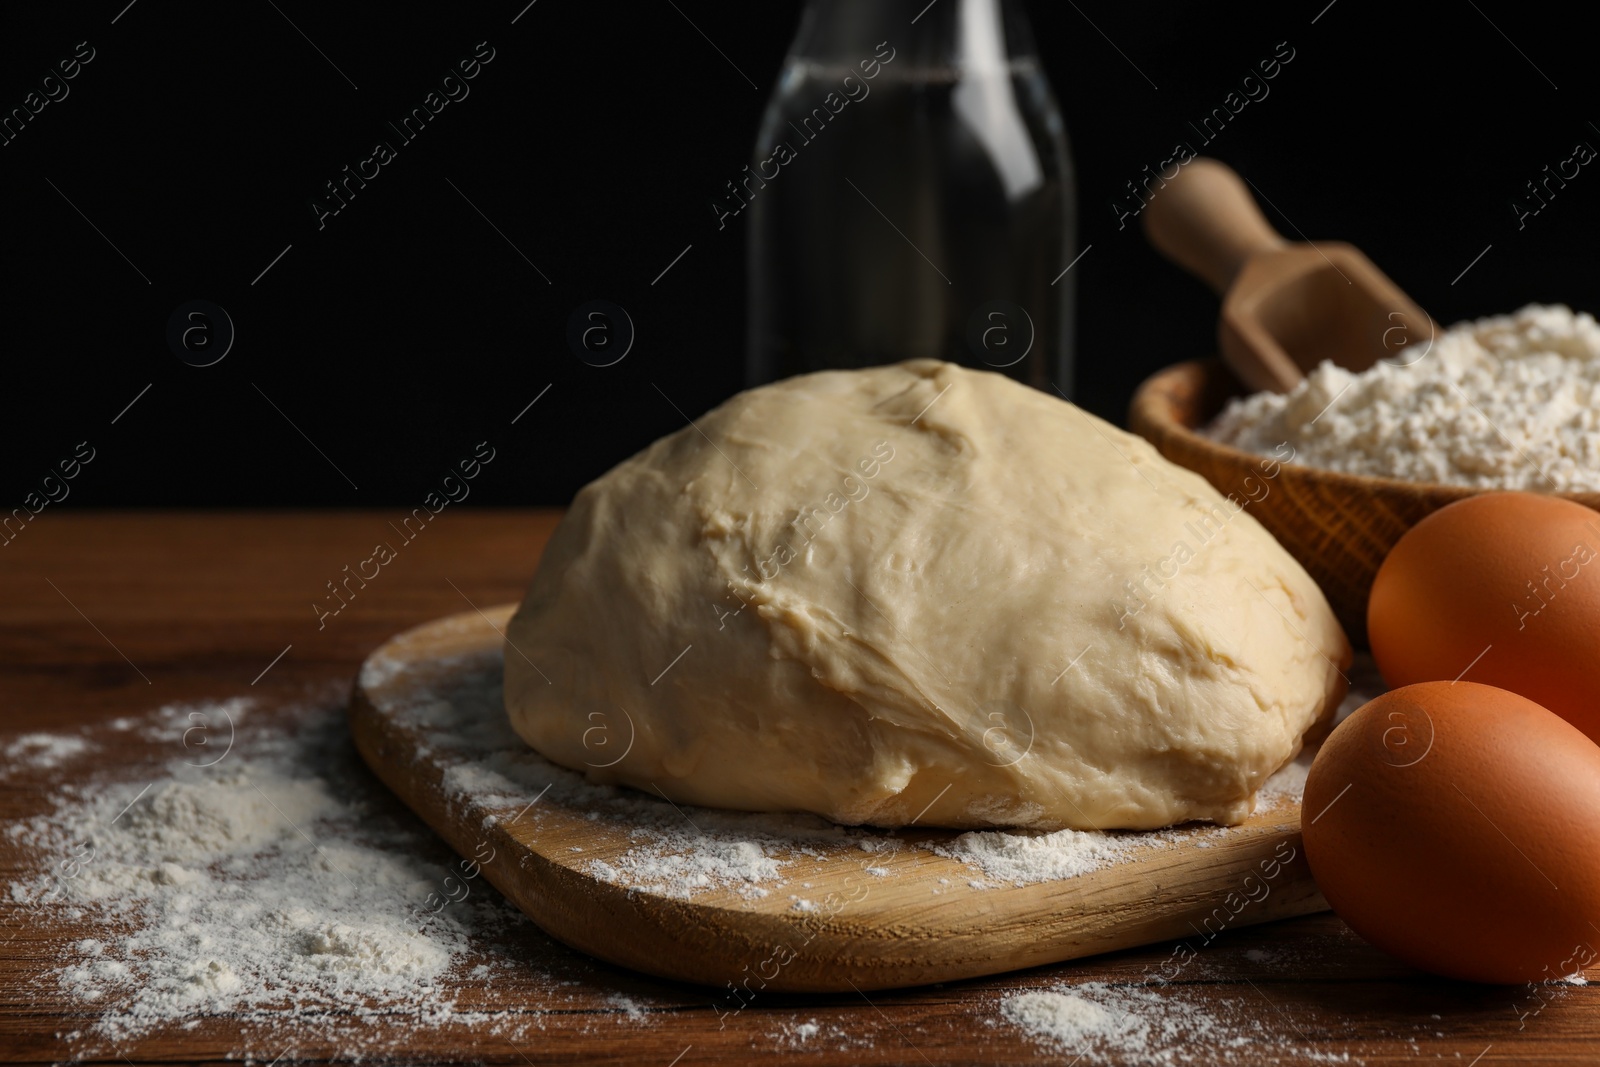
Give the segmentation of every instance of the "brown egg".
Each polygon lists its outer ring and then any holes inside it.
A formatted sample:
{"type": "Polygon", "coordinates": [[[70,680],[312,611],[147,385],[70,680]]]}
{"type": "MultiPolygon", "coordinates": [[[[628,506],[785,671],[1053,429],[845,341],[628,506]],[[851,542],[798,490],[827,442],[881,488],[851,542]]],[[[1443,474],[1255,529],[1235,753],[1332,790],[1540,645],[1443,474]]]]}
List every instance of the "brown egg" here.
{"type": "Polygon", "coordinates": [[[1340,917],[1369,942],[1420,969],[1461,980],[1507,983],[1560,978],[1600,959],[1600,809],[1600,748],[1567,722],[1517,694],[1471,682],[1428,682],[1394,690],[1364,705],[1333,731],[1316,756],[1305,786],[1301,829],[1308,863],[1325,897],[1340,917]]]}
{"type": "Polygon", "coordinates": [[[1369,640],[1378,666],[1391,688],[1426,681],[1463,678],[1514,691],[1548,708],[1600,742],[1600,514],[1570,501],[1531,493],[1499,492],[1465,498],[1426,517],[1399,540],[1375,577],[1367,612],[1369,640]]]}

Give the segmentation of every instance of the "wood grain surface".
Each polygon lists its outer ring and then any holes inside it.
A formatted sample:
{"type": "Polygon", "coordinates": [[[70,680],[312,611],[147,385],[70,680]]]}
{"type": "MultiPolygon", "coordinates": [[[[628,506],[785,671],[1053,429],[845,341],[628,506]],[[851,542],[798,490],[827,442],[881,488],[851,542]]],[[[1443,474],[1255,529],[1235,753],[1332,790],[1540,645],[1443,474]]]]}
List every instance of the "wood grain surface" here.
{"type": "MultiPolygon", "coordinates": [[[[986,880],[981,870],[928,850],[958,837],[955,831],[876,831],[834,842],[800,842],[782,854],[786,885],[799,889],[814,911],[797,911],[788,891],[742,894],[735,887],[712,886],[685,899],[601,880],[593,872],[596,861],[615,867],[636,847],[637,822],[626,811],[609,813],[542,786],[566,777],[549,764],[525,797],[447,789],[452,769],[472,770],[481,781],[501,751],[443,745],[416,707],[473,690],[486,669],[499,676],[505,628],[515,604],[451,615],[405,632],[376,649],[351,698],[351,726],[358,748],[374,772],[466,859],[486,840],[503,859],[482,866],[486,877],[550,934],[592,955],[655,975],[721,988],[753,982],[773,992],[873,991],[992,975],[1204,932],[1217,932],[1327,909],[1303,856],[1299,800],[1285,796],[1266,802],[1238,827],[1195,825],[1164,833],[1122,835],[1134,853],[1124,860],[1071,878],[1013,886],[986,880]],[[863,852],[863,840],[884,851],[863,852]]],[[[719,839],[698,829],[693,808],[681,813],[664,798],[638,794],[659,820],[714,847],[719,839]]],[[[526,751],[519,738],[509,736],[512,755],[526,751]]]]}
{"type": "MultiPolygon", "coordinates": [[[[829,1064],[1070,1064],[1150,1062],[1147,1055],[1048,1047],[1025,1034],[999,1013],[1007,995],[1090,981],[1135,988],[1178,957],[1184,962],[1160,994],[1222,1019],[1238,1044],[1189,1044],[1174,1051],[1175,1062],[1261,1064],[1329,1061],[1374,1064],[1589,1064],[1600,1047],[1600,997],[1592,987],[1478,987],[1421,977],[1362,943],[1334,915],[1322,914],[1121,952],[999,977],[901,991],[806,995],[762,992],[736,1013],[718,1010],[712,990],[648,977],[583,957],[527,925],[504,950],[528,962],[518,979],[485,986],[463,973],[444,990],[464,1008],[525,1015],[536,1024],[514,1041],[466,1024],[425,1028],[402,1016],[387,1024],[388,1051],[378,1059],[412,1063],[740,1064],[759,1061],[829,1064]]],[[[89,514],[50,510],[0,554],[0,745],[11,733],[84,727],[174,701],[252,695],[265,705],[333,694],[324,714],[343,717],[339,703],[365,654],[389,636],[443,614],[517,599],[557,516],[548,512],[449,512],[321,631],[310,604],[344,565],[365,557],[391,515],[380,513],[89,514]]],[[[91,1024],[92,1013],[41,979],[53,962],[50,946],[77,930],[43,929],[7,902],[0,906],[0,1034],[0,1061],[50,1064],[73,1056],[64,1034],[91,1024]]],[[[203,1016],[127,1041],[95,1061],[136,1064],[237,1062],[247,1053],[261,1063],[327,1060],[333,1052],[310,1034],[283,1049],[246,1047],[239,1019],[203,1016]]],[[[47,812],[60,775],[0,779],[0,821],[47,812]]],[[[132,779],[160,759],[154,739],[131,738],[127,746],[86,757],[88,771],[132,779]]],[[[25,857],[0,834],[0,878],[15,878],[25,857]]],[[[350,788],[382,788],[362,770],[352,747],[350,788]]]]}

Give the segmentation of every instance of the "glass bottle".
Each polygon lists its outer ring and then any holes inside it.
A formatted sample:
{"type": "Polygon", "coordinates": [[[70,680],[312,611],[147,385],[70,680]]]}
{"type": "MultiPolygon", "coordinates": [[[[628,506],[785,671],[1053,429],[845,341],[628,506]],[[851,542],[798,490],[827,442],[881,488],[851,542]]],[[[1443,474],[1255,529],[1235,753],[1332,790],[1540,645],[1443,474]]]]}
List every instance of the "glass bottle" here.
{"type": "Polygon", "coordinates": [[[811,370],[868,366],[915,357],[934,357],[1001,371],[1033,386],[1071,393],[1073,290],[1069,267],[1076,250],[1075,186],[1065,130],[1019,2],[997,0],[809,0],[758,134],[753,160],[715,208],[721,222],[749,210],[747,378],[752,385],[811,370]]]}

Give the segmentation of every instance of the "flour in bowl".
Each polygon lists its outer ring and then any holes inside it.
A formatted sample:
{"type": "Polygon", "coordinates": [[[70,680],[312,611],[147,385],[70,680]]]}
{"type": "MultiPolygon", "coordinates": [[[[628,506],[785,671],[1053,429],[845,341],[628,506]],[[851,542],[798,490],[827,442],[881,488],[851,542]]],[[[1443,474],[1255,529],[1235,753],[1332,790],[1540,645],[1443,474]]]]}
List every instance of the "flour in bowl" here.
{"type": "Polygon", "coordinates": [[[1591,314],[1556,305],[1530,305],[1513,314],[1463,322],[1441,333],[1434,341],[1357,375],[1325,362],[1288,394],[1261,393],[1233,401],[1204,432],[1224,444],[1283,460],[1292,454],[1295,463],[1356,474],[1493,489],[1549,491],[1600,491],[1600,326],[1591,314]]]}

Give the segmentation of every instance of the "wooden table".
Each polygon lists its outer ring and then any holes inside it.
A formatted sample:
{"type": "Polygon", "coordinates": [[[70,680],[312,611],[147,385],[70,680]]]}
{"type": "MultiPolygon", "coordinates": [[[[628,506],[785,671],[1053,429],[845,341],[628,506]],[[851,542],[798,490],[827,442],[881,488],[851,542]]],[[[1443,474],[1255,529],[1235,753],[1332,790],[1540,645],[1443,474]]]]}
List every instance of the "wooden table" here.
{"type": "MultiPolygon", "coordinates": [[[[50,509],[0,552],[0,731],[60,730],[177,701],[249,695],[282,702],[351,678],[367,651],[393,633],[441,614],[517,599],[559,515],[549,511],[451,511],[442,516],[330,625],[319,631],[311,602],[343,565],[367,556],[392,515],[380,512],[78,513],[50,509]]],[[[455,993],[464,1007],[540,1013],[542,1025],[514,1044],[464,1028],[422,1029],[396,1018],[392,1041],[404,1062],[738,1064],[777,1055],[809,1064],[1071,1064],[1077,1052],[1044,1046],[999,1016],[1002,996],[1070,981],[1135,982],[1174,952],[1165,945],[981,981],[866,996],[761,996],[721,1026],[707,990],[659,981],[583,959],[530,927],[514,949],[536,964],[523,984],[480,990],[464,979],[455,993]],[[819,1032],[802,1042],[794,1028],[809,1021],[819,1032]],[[643,1011],[619,1008],[619,994],[643,1011]]],[[[1335,1056],[1366,1063],[1593,1063],[1600,1059],[1600,994],[1590,987],[1484,988],[1424,978],[1369,948],[1331,914],[1225,933],[1199,951],[1169,992],[1236,1018],[1243,1011],[1257,1036],[1240,1049],[1184,1049],[1185,1062],[1274,1063],[1335,1056]]],[[[85,1026],[90,1015],[37,977],[46,969],[48,935],[9,905],[0,905],[0,941],[11,939],[0,960],[0,1061],[47,1063],[73,1055],[60,1033],[85,1026]]],[[[236,1020],[204,1018],[130,1041],[106,1062],[213,1063],[236,1053],[236,1020]]],[[[48,811],[48,795],[37,783],[0,780],[0,822],[48,811]]],[[[23,859],[0,836],[0,880],[14,878],[23,859]]],[[[328,1059],[331,1050],[301,1041],[290,1059],[328,1059]]],[[[141,758],[132,750],[100,755],[103,762],[141,758]]],[[[1082,1063],[1119,1061],[1093,1053],[1082,1063]]]]}

